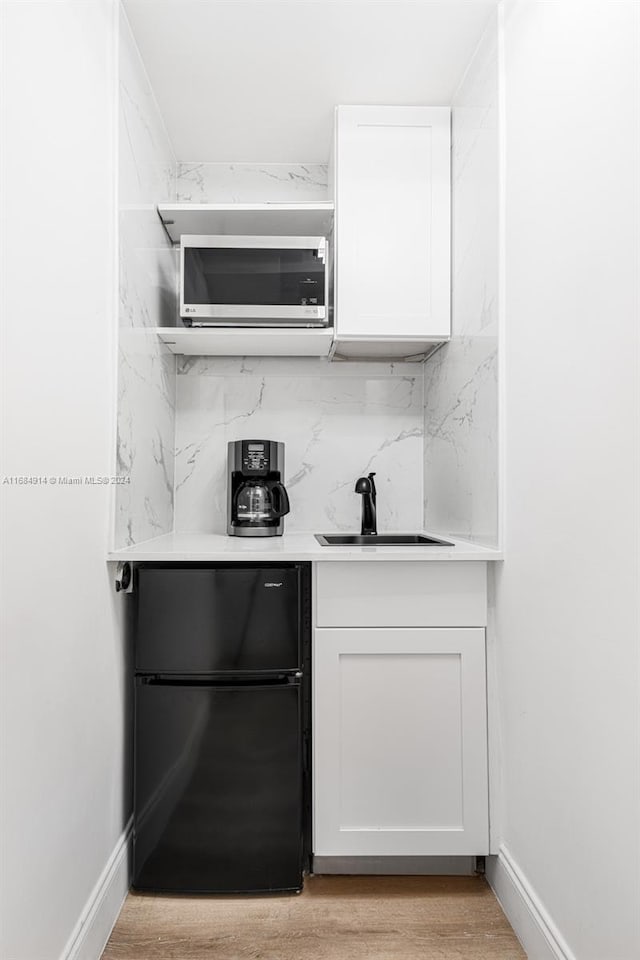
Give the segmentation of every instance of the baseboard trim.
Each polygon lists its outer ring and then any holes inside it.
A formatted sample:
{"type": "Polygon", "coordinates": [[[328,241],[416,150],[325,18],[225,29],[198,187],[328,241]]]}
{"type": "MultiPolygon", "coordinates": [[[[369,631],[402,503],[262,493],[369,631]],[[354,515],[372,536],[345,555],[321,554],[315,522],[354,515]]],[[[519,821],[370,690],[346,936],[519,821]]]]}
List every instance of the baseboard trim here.
{"type": "Polygon", "coordinates": [[[59,960],[99,960],[118,916],[130,885],[130,853],[133,822],[131,818],[116,844],[89,898],[59,960]]]}
{"type": "Polygon", "coordinates": [[[314,856],[312,860],[312,873],[322,875],[433,875],[467,876],[475,874],[475,858],[463,856],[314,856]]]}
{"type": "Polygon", "coordinates": [[[505,846],[501,845],[497,856],[486,857],[486,876],[506,916],[530,960],[577,960],[545,908],[541,900],[505,846]]]}

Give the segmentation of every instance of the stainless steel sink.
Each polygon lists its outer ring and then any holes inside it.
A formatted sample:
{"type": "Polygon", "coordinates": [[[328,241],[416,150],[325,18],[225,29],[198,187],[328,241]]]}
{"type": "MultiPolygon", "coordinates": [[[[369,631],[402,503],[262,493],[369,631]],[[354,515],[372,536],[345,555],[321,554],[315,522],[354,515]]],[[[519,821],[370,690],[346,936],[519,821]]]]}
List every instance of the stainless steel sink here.
{"type": "Polygon", "coordinates": [[[316,534],[315,537],[322,546],[346,546],[350,545],[359,546],[421,546],[438,545],[455,546],[450,542],[420,534],[379,534],[357,535],[353,534],[325,535],[316,534]]]}

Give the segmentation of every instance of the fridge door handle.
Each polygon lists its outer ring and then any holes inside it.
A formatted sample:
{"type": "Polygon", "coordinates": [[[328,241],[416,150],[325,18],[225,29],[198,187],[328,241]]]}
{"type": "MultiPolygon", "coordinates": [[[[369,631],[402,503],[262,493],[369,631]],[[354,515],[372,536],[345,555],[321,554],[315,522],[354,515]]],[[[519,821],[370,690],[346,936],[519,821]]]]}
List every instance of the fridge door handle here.
{"type": "Polygon", "coordinates": [[[288,676],[284,675],[270,678],[246,678],[234,677],[227,679],[219,678],[169,677],[147,675],[149,676],[139,676],[135,679],[138,684],[160,686],[167,686],[179,688],[192,688],[230,690],[250,690],[267,689],[292,685],[300,685],[302,674],[288,676]]]}
{"type": "Polygon", "coordinates": [[[309,734],[303,734],[303,773],[306,774],[310,773],[311,769],[311,738],[309,734]]]}

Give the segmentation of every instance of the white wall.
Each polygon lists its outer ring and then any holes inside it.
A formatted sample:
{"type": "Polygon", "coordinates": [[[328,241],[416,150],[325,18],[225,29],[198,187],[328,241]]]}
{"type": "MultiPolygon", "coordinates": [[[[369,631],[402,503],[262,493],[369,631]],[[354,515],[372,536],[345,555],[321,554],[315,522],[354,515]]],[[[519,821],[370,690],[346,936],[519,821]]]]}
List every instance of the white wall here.
{"type": "MultiPolygon", "coordinates": [[[[2,486],[2,814],[2,919],[0,955],[8,960],[55,960],[61,956],[96,957],[126,888],[126,858],[122,835],[130,810],[124,751],[127,704],[125,660],[111,575],[105,562],[111,490],[102,485],[56,483],[2,486]],[[96,914],[86,914],[97,891],[106,896],[96,914]]],[[[110,0],[63,2],[3,3],[3,338],[3,476],[60,477],[110,476],[114,473],[115,353],[115,259],[116,5],[110,0]]]]}
{"type": "Polygon", "coordinates": [[[508,861],[538,914],[554,947],[548,949],[530,924],[519,924],[531,957],[572,956],[580,960],[630,960],[640,955],[638,583],[639,495],[638,312],[639,6],[632,2],[553,3],[525,0],[506,4],[505,40],[506,380],[506,561],[497,581],[497,637],[503,777],[502,859],[491,875],[509,900],[508,861]]]}
{"type": "Polygon", "coordinates": [[[416,2],[412,0],[367,0],[284,2],[277,0],[168,0],[123,0],[179,157],[183,160],[287,164],[299,157],[303,162],[324,162],[330,153],[335,104],[386,103],[448,103],[495,0],[468,0],[453,2],[416,2]]]}
{"type": "Polygon", "coordinates": [[[452,338],[424,364],[425,403],[424,412],[424,520],[426,529],[459,536],[491,546],[498,546],[498,230],[499,222],[498,51],[497,14],[492,16],[456,93],[452,106],[452,338]]]}

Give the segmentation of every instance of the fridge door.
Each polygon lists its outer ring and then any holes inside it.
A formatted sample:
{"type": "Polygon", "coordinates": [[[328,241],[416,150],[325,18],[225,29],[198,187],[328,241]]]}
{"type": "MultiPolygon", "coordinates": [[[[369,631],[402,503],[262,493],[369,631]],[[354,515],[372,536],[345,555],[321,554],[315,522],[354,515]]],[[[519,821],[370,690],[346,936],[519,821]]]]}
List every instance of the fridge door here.
{"type": "Polygon", "coordinates": [[[301,688],[299,683],[232,686],[147,682],[139,677],[136,684],[133,886],[141,890],[191,893],[291,891],[302,888],[302,793],[301,688]]]}
{"type": "Polygon", "coordinates": [[[138,673],[185,674],[295,671],[301,667],[301,641],[300,566],[250,567],[238,564],[232,567],[138,567],[135,595],[136,611],[136,639],[135,668],[138,673]]]}

